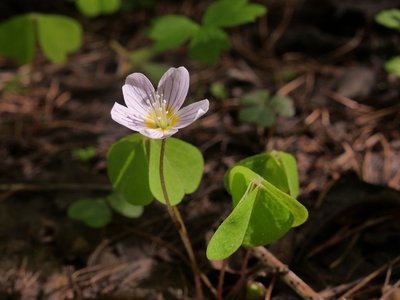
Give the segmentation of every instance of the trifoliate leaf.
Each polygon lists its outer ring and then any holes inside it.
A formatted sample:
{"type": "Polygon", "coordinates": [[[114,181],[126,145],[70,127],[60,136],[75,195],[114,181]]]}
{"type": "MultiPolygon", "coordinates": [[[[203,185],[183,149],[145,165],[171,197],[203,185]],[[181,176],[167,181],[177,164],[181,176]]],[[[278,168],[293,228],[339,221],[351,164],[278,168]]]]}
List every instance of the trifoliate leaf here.
{"type": "Polygon", "coordinates": [[[248,23],[253,22],[259,17],[265,14],[267,10],[265,6],[258,4],[250,4],[245,0],[218,0],[211,4],[207,9],[203,17],[203,21],[204,25],[208,26],[225,27],[232,27],[248,23]]]}
{"type": "Polygon", "coordinates": [[[295,113],[294,104],[293,106],[293,101],[290,97],[275,95],[270,100],[271,105],[274,109],[277,114],[281,116],[286,118],[293,117],[295,113]]]}
{"type": "Polygon", "coordinates": [[[104,199],[83,199],[75,202],[70,205],[68,209],[68,216],[72,219],[83,221],[87,226],[95,228],[100,228],[106,226],[111,220],[111,212],[109,208],[104,199]]]}
{"type": "Polygon", "coordinates": [[[108,153],[107,159],[108,163],[108,174],[114,189],[122,194],[126,200],[133,205],[147,205],[152,201],[153,197],[149,185],[148,174],[149,170],[148,163],[148,158],[146,152],[144,138],[139,134],[134,134],[120,140],[112,145],[108,153]]]}
{"type": "Polygon", "coordinates": [[[245,95],[241,98],[241,108],[239,112],[239,120],[247,122],[254,123],[262,127],[270,127],[274,124],[275,120],[275,114],[270,105],[269,99],[270,95],[268,91],[264,90],[260,90],[258,91],[252,92],[245,95]]]}
{"type": "Polygon", "coordinates": [[[292,213],[294,218],[293,222],[293,226],[298,226],[305,222],[308,216],[308,213],[304,206],[294,198],[279,189],[263,178],[259,175],[248,168],[239,165],[234,167],[229,171],[228,184],[229,190],[232,196],[233,203],[234,207],[246,191],[249,184],[254,181],[260,182],[260,183],[267,191],[269,197],[279,201],[283,203],[292,213]]]}
{"type": "Polygon", "coordinates": [[[155,42],[154,47],[154,51],[160,52],[169,49],[175,48],[179,46],[185,42],[197,32],[199,27],[196,23],[189,19],[183,16],[177,15],[165,15],[154,20],[153,24],[148,32],[148,36],[155,42]]]}
{"type": "Polygon", "coordinates": [[[76,0],[76,5],[80,12],[88,17],[95,17],[101,15],[113,14],[114,13],[119,10],[119,9],[121,5],[121,0],[76,0]]]}
{"type": "Polygon", "coordinates": [[[395,76],[400,78],[400,56],[396,56],[392,58],[385,63],[385,70],[389,73],[394,75],[395,76]]]}
{"type": "Polygon", "coordinates": [[[230,189],[233,199],[233,211],[220,226],[211,239],[207,249],[207,257],[210,259],[223,259],[229,256],[237,250],[240,245],[247,247],[255,247],[269,244],[283,236],[292,227],[302,224],[308,218],[307,210],[298,202],[269,183],[260,176],[244,166],[236,166],[229,172],[229,183],[230,189]]]}
{"type": "Polygon", "coordinates": [[[382,25],[391,29],[394,29],[400,31],[400,9],[396,8],[391,9],[383,10],[382,11],[378,13],[375,17],[375,21],[381,25],[382,25]]]}
{"type": "Polygon", "coordinates": [[[226,33],[222,30],[216,27],[208,26],[204,26],[197,30],[192,39],[189,46],[189,54],[192,59],[199,60],[206,64],[212,64],[216,62],[223,51],[230,48],[229,38],[226,33]]]}
{"type": "MultiPolygon", "coordinates": [[[[248,157],[236,163],[235,166],[243,166],[248,168],[259,175],[279,189],[295,198],[298,196],[299,190],[299,184],[297,167],[295,158],[290,154],[280,151],[272,151],[270,152],[263,153],[248,157]]],[[[231,169],[226,172],[224,181],[226,189],[230,192],[230,188],[228,182],[231,169]]]]}
{"type": "MultiPolygon", "coordinates": [[[[175,138],[166,139],[164,158],[164,175],[167,193],[172,206],[178,204],[183,198],[185,194],[193,193],[197,188],[200,182],[202,175],[204,166],[204,162],[202,154],[197,148],[190,144],[175,138]]],[[[150,140],[150,154],[149,177],[151,191],[155,198],[162,203],[165,203],[164,195],[160,181],[160,158],[161,140],[150,140]]]]}
{"type": "Polygon", "coordinates": [[[14,60],[19,64],[26,64],[32,62],[34,56],[35,48],[35,28],[33,25],[33,17],[30,15],[21,15],[9,19],[5,21],[0,24],[0,53],[14,60]]]}
{"type": "Polygon", "coordinates": [[[80,24],[73,19],[65,16],[55,15],[46,15],[42,14],[37,16],[38,42],[43,52],[50,61],[57,63],[61,63],[65,61],[68,54],[76,50],[81,46],[82,34],[82,30],[80,24]]]}
{"type": "Polygon", "coordinates": [[[249,225],[250,218],[252,213],[258,190],[254,188],[254,190],[243,196],[241,201],[237,205],[232,212],[219,227],[210,240],[208,245],[206,254],[208,259],[213,260],[222,260],[234,253],[242,244],[249,225]]]}

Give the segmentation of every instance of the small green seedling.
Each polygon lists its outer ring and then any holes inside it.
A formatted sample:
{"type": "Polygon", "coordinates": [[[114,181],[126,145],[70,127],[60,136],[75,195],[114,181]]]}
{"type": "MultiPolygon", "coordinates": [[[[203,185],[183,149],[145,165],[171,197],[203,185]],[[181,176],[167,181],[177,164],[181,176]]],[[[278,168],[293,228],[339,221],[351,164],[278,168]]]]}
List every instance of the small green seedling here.
{"type": "MultiPolygon", "coordinates": [[[[375,21],[381,25],[394,30],[400,31],[400,9],[395,8],[384,10],[378,13],[375,17],[375,21]]],[[[400,78],[400,56],[395,56],[390,59],[385,63],[384,68],[388,73],[400,78]]]]}
{"type": "Polygon", "coordinates": [[[268,11],[264,5],[250,3],[246,0],[217,0],[208,7],[202,18],[202,24],[199,24],[192,20],[184,16],[176,15],[166,15],[159,18],[155,19],[151,27],[148,32],[148,36],[154,41],[154,48],[156,52],[161,52],[170,49],[176,48],[187,42],[189,43],[189,56],[193,59],[199,60],[207,64],[212,64],[216,62],[222,52],[230,48],[229,38],[225,29],[253,22],[259,17],[263,16],[268,11]]]}
{"type": "Polygon", "coordinates": [[[136,206],[128,203],[122,195],[118,193],[112,193],[106,197],[93,199],[92,198],[79,200],[71,204],[68,209],[68,216],[72,219],[78,220],[84,222],[88,226],[94,228],[102,228],[109,224],[112,220],[112,212],[111,208],[118,213],[128,218],[136,218],[142,215],[143,210],[143,206],[136,206]]]}
{"type": "Polygon", "coordinates": [[[385,70],[389,73],[394,75],[395,76],[400,78],[400,56],[396,56],[394,57],[393,57],[385,63],[385,70]]]}
{"type": "Polygon", "coordinates": [[[239,119],[246,122],[254,123],[261,127],[272,127],[274,124],[277,116],[288,118],[293,116],[295,112],[292,98],[277,95],[271,96],[267,90],[258,90],[253,92],[246,94],[240,99],[241,107],[239,114],[239,119]]]}
{"type": "Polygon", "coordinates": [[[212,83],[210,87],[210,91],[212,95],[212,96],[221,101],[223,101],[227,99],[228,95],[228,93],[224,85],[221,83],[215,82],[217,83],[212,83]]]}
{"type": "Polygon", "coordinates": [[[90,160],[96,156],[96,148],[90,146],[90,147],[74,149],[72,153],[73,158],[80,161],[85,163],[90,161],[90,160]]]}
{"type": "Polygon", "coordinates": [[[7,57],[13,59],[19,64],[27,64],[33,61],[35,54],[36,44],[38,43],[44,55],[51,61],[55,63],[63,63],[66,59],[67,55],[75,51],[80,48],[82,41],[82,30],[80,24],[73,19],[65,16],[57,15],[32,13],[13,17],[5,21],[0,24],[0,53],[7,57]]]}
{"type": "Polygon", "coordinates": [[[375,17],[375,21],[379,24],[384,26],[388,28],[400,31],[400,9],[396,8],[392,8],[394,9],[389,9],[380,11],[375,17]]]}
{"type": "Polygon", "coordinates": [[[83,14],[88,17],[96,17],[102,15],[107,15],[112,14],[116,12],[120,9],[121,5],[121,0],[76,0],[76,5],[79,11],[83,14]]]}
{"type": "Polygon", "coordinates": [[[111,211],[109,207],[106,203],[105,199],[100,198],[98,199],[82,199],[75,202],[69,206],[68,211],[68,216],[72,219],[83,221],[87,226],[94,228],[100,228],[106,226],[111,220],[111,211]]]}

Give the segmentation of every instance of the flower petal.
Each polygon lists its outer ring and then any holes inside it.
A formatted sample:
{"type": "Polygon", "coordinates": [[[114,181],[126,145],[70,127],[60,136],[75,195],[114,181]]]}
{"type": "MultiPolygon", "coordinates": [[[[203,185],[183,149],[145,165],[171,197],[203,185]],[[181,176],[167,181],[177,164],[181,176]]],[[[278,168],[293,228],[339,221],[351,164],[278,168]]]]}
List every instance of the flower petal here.
{"type": "Polygon", "coordinates": [[[185,127],[189,125],[199,118],[208,111],[209,107],[209,101],[206,99],[194,103],[187,106],[178,111],[179,112],[175,115],[178,117],[178,121],[174,128],[179,129],[185,127]]]}
{"type": "Polygon", "coordinates": [[[174,128],[170,128],[172,129],[166,129],[162,130],[158,129],[144,129],[141,131],[140,132],[141,134],[153,139],[163,139],[168,137],[176,133],[178,130],[174,128]]]}
{"type": "Polygon", "coordinates": [[[111,116],[113,120],[122,125],[130,129],[135,131],[139,131],[139,132],[145,129],[144,124],[145,126],[144,119],[139,116],[135,115],[135,111],[133,111],[129,108],[122,105],[118,103],[115,103],[111,111],[111,116]]]}
{"type": "Polygon", "coordinates": [[[148,106],[147,101],[153,98],[155,91],[153,86],[147,77],[141,73],[134,73],[129,75],[126,79],[125,84],[122,88],[125,102],[128,107],[136,111],[142,115],[147,114],[148,109],[147,108],[148,106]]]}
{"type": "Polygon", "coordinates": [[[186,97],[188,91],[189,85],[189,75],[188,70],[184,67],[180,67],[178,68],[170,68],[162,77],[159,82],[157,90],[158,94],[162,94],[164,98],[167,102],[167,107],[175,112],[179,110],[183,103],[186,97]]]}

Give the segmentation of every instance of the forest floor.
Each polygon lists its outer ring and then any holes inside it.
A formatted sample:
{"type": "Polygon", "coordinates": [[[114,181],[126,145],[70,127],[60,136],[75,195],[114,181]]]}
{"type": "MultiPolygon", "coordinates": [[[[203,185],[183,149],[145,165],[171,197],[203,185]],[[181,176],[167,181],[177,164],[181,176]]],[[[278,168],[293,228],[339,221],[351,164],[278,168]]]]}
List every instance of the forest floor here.
{"type": "MultiPolygon", "coordinates": [[[[384,61],[400,52],[400,36],[374,23],[373,16],[381,9],[395,7],[398,1],[306,1],[268,1],[269,14],[258,23],[230,31],[232,49],[214,66],[205,66],[188,60],[182,48],[155,57],[157,61],[172,66],[186,65],[191,75],[190,100],[210,99],[210,111],[194,124],[178,133],[178,137],[199,147],[205,157],[205,172],[199,189],[185,199],[180,208],[189,229],[201,269],[209,278],[212,286],[216,287],[221,266],[206,259],[205,250],[208,239],[230,210],[230,197],[223,185],[224,172],[241,158],[271,150],[282,150],[293,154],[297,158],[301,187],[300,201],[310,210],[310,220],[268,248],[300,277],[327,299],[335,299],[343,296],[356,299],[400,299],[400,80],[388,75],[383,68],[384,61]],[[249,91],[262,88],[294,99],[296,115],[288,119],[278,119],[274,127],[265,130],[238,120],[239,97],[249,91]],[[213,82],[224,84],[229,97],[223,101],[214,99],[209,90],[213,82]]],[[[139,219],[128,219],[115,215],[112,223],[104,229],[91,229],[67,216],[68,205],[79,199],[105,196],[111,189],[106,170],[106,154],[111,143],[132,132],[111,120],[110,111],[114,101],[122,99],[121,87],[126,74],[120,74],[126,63],[109,44],[113,39],[131,50],[150,44],[143,34],[152,15],[174,12],[197,17],[203,5],[185,1],[178,8],[171,2],[165,2],[153,11],[145,9],[113,17],[83,20],[85,28],[84,47],[63,65],[53,65],[40,56],[33,66],[17,67],[7,60],[0,60],[0,155],[3,159],[0,168],[0,299],[191,299],[193,287],[183,248],[164,207],[156,203],[151,204],[139,219]],[[86,163],[75,158],[73,150],[93,146],[97,154],[86,163]]],[[[280,272],[264,268],[245,250],[239,250],[229,262],[226,272],[224,293],[225,299],[244,299],[245,283],[254,282],[272,292],[270,299],[298,299],[294,291],[279,280],[280,272]]],[[[212,287],[204,287],[208,298],[214,299],[212,287]]]]}

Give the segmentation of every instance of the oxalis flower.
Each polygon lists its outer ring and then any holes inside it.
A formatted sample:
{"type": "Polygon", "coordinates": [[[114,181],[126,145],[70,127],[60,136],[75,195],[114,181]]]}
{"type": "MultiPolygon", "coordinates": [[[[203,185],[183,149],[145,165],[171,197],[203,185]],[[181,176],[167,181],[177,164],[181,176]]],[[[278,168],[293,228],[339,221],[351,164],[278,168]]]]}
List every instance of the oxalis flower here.
{"type": "Polygon", "coordinates": [[[140,133],[150,138],[157,139],[163,139],[175,134],[178,130],[191,124],[208,111],[209,103],[207,99],[196,102],[181,109],[189,88],[189,74],[186,68],[181,67],[177,68],[171,68],[164,74],[160,80],[156,91],[146,76],[140,73],[133,73],[126,78],[125,84],[122,88],[125,102],[127,106],[115,103],[111,111],[112,119],[120,124],[140,133]]]}

